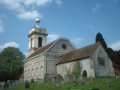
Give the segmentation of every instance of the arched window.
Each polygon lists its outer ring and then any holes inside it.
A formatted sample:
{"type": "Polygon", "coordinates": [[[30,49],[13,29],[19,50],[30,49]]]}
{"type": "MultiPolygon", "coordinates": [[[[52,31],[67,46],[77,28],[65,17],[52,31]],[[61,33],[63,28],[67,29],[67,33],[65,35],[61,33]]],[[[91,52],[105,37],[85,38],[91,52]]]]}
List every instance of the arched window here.
{"type": "Polygon", "coordinates": [[[40,75],[43,75],[43,66],[41,66],[40,69],[40,75]]]}
{"type": "Polygon", "coordinates": [[[105,59],[102,57],[98,57],[98,65],[101,66],[105,66],[105,59]]]}
{"type": "Polygon", "coordinates": [[[38,39],[38,47],[42,47],[42,38],[40,36],[38,39]]]}
{"type": "Polygon", "coordinates": [[[33,37],[32,39],[31,37],[30,44],[30,48],[32,48],[33,37]]]}
{"type": "Polygon", "coordinates": [[[83,72],[83,77],[87,77],[87,71],[85,69],[83,72]]]}
{"type": "Polygon", "coordinates": [[[36,75],[38,75],[38,67],[36,67],[36,75]]]}
{"type": "Polygon", "coordinates": [[[30,68],[28,71],[28,77],[30,77],[30,68]]]}
{"type": "Polygon", "coordinates": [[[32,69],[32,76],[34,76],[34,69],[32,69]]]}

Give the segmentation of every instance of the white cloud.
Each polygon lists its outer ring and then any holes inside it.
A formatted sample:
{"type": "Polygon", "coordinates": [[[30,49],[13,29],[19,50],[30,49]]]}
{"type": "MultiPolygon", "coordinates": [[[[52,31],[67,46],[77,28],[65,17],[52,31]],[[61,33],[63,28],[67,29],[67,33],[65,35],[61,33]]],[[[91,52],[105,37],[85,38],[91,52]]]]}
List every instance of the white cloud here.
{"type": "Polygon", "coordinates": [[[0,33],[4,32],[4,28],[3,27],[1,19],[0,21],[0,33]]]}
{"type": "Polygon", "coordinates": [[[100,9],[103,5],[101,4],[96,4],[95,7],[92,8],[92,12],[95,12],[100,9]]]}
{"type": "Polygon", "coordinates": [[[57,34],[49,34],[47,38],[48,42],[51,42],[59,38],[61,36],[57,34]]]}
{"type": "MultiPolygon", "coordinates": [[[[59,36],[61,35],[55,34],[49,34],[47,38],[48,42],[48,43],[53,41],[61,37],[59,36]]],[[[78,37],[76,38],[70,39],[71,42],[76,46],[78,46],[84,39],[80,37],[78,37]]]]}
{"type": "Polygon", "coordinates": [[[84,39],[80,37],[76,37],[78,38],[71,39],[71,42],[75,44],[77,47],[84,39]]]}
{"type": "Polygon", "coordinates": [[[50,3],[52,3],[53,0],[24,0],[26,1],[21,0],[23,4],[24,3],[26,5],[31,5],[44,6],[50,3]]]}
{"type": "Polygon", "coordinates": [[[55,3],[59,6],[61,6],[63,2],[61,1],[63,0],[55,0],[55,3]]]}
{"type": "MultiPolygon", "coordinates": [[[[26,0],[24,1],[25,0],[0,0],[0,4],[4,5],[7,9],[11,10],[17,13],[18,18],[22,19],[26,19],[27,20],[36,18],[39,14],[40,15],[36,10],[31,11],[26,9],[26,7],[24,3],[26,0]]],[[[28,1],[30,0],[27,0],[28,1]]],[[[29,5],[30,5],[30,4],[29,3],[29,5]]]]}
{"type": "Polygon", "coordinates": [[[4,45],[0,45],[0,50],[4,49],[5,48],[10,46],[13,47],[19,47],[19,45],[15,42],[8,42],[6,43],[2,44],[4,45]]]}
{"type": "Polygon", "coordinates": [[[120,41],[116,41],[118,42],[115,42],[109,45],[109,47],[110,47],[114,50],[120,50],[120,41]]]}
{"type": "Polygon", "coordinates": [[[0,5],[4,5],[6,8],[15,12],[16,12],[16,13],[18,17],[18,18],[23,19],[29,20],[30,19],[34,19],[38,16],[41,17],[41,15],[38,11],[33,8],[32,7],[32,6],[37,7],[41,6],[45,6],[54,2],[56,2],[58,4],[62,4],[62,1],[60,0],[0,0],[0,5]],[[28,9],[29,7],[29,11],[28,9]]]}
{"type": "Polygon", "coordinates": [[[40,13],[35,10],[32,11],[24,12],[19,13],[18,16],[19,18],[28,20],[31,19],[35,19],[37,16],[42,17],[42,15],[40,15],[40,13]]]}
{"type": "Polygon", "coordinates": [[[14,11],[19,12],[24,10],[24,8],[20,1],[22,0],[0,0],[0,4],[4,5],[5,7],[9,9],[14,11]]]}
{"type": "Polygon", "coordinates": [[[19,10],[17,11],[25,9],[25,5],[26,7],[29,6],[34,5],[41,6],[45,6],[45,5],[53,2],[55,0],[0,0],[0,4],[2,4],[6,6],[6,7],[11,9],[14,10],[19,10]]]}

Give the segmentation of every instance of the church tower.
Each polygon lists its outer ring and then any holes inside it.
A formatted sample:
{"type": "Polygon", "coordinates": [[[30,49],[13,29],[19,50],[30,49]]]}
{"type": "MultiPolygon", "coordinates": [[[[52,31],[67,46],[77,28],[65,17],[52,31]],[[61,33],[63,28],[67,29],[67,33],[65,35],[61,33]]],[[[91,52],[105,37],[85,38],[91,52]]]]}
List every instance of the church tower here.
{"type": "Polygon", "coordinates": [[[46,45],[47,41],[47,35],[49,34],[46,33],[46,29],[40,28],[40,24],[39,26],[40,22],[40,18],[38,16],[35,21],[36,25],[35,27],[31,28],[31,29],[28,35],[29,39],[29,55],[32,53],[38,48],[46,45]]]}

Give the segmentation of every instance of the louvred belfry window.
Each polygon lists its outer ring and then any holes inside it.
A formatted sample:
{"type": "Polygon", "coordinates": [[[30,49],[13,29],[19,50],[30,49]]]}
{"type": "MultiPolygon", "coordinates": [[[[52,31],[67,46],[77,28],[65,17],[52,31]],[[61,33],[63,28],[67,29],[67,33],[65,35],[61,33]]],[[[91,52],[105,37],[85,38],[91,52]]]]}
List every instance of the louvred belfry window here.
{"type": "Polygon", "coordinates": [[[40,36],[38,39],[38,47],[42,47],[42,38],[40,36]]]}

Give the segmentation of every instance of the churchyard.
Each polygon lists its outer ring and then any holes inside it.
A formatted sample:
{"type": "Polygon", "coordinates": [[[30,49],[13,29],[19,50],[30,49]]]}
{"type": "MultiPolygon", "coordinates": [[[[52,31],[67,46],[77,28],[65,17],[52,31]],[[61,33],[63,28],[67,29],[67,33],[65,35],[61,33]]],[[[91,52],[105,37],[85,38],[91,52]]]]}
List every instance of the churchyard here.
{"type": "MultiPolygon", "coordinates": [[[[120,78],[95,78],[97,79],[93,79],[91,82],[91,79],[85,79],[82,81],[78,83],[73,82],[69,83],[61,83],[58,85],[57,85],[50,83],[45,84],[35,83],[37,82],[33,83],[30,83],[30,88],[25,89],[24,83],[21,83],[13,87],[10,87],[7,89],[4,90],[120,90],[120,78]]],[[[0,90],[2,90],[1,88],[0,90]]]]}

